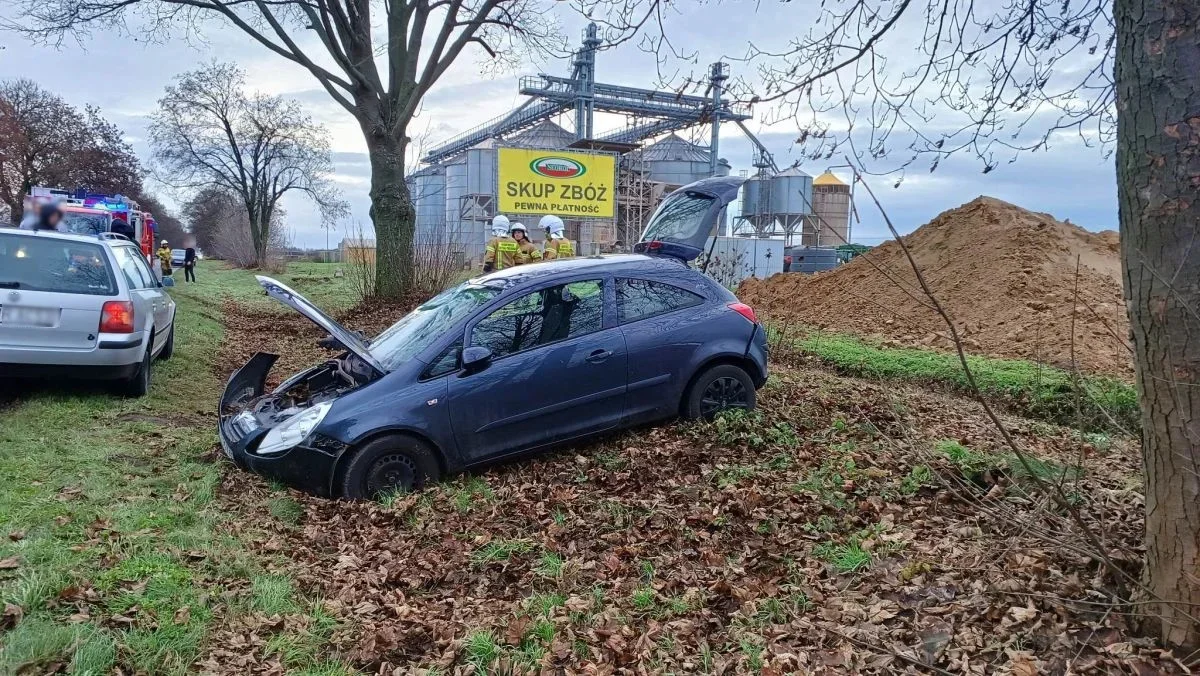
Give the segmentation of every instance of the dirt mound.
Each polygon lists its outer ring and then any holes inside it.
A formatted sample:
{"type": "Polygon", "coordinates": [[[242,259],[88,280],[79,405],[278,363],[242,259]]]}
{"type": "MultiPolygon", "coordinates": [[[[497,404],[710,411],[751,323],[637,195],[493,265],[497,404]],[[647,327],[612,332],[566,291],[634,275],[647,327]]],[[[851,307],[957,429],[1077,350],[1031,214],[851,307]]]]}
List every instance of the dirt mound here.
{"type": "MultiPolygon", "coordinates": [[[[1130,377],[1133,370],[1126,342],[1128,327],[1122,295],[1118,235],[1114,232],[1093,233],[1044,213],[1035,213],[991,197],[981,197],[944,213],[904,238],[925,278],[956,323],[972,352],[1000,357],[1026,359],[1063,367],[1070,367],[1073,323],[1075,359],[1082,371],[1130,377]]],[[[739,296],[776,321],[793,321],[819,328],[880,338],[889,344],[950,348],[944,324],[925,299],[899,244],[891,240],[839,269],[811,276],[784,273],[765,280],[746,280],[739,290],[739,296]]]]}

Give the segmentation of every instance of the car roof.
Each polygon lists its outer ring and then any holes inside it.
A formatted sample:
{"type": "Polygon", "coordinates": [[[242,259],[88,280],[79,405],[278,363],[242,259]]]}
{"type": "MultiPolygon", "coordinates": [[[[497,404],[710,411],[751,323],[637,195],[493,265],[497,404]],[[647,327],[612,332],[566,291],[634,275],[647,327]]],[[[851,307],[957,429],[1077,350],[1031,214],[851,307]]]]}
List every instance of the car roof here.
{"type": "Polygon", "coordinates": [[[540,263],[516,266],[473,278],[470,283],[493,285],[499,282],[504,286],[521,284],[534,280],[591,271],[610,272],[642,272],[651,273],[659,271],[677,272],[688,269],[677,260],[662,257],[639,254],[609,254],[595,256],[577,257],[561,260],[545,261],[540,263]]]}
{"type": "Polygon", "coordinates": [[[0,233],[19,235],[29,237],[47,238],[84,243],[129,245],[137,246],[130,240],[116,236],[103,237],[98,235],[89,235],[74,233],[69,233],[47,230],[32,230],[0,227],[0,233]]]}

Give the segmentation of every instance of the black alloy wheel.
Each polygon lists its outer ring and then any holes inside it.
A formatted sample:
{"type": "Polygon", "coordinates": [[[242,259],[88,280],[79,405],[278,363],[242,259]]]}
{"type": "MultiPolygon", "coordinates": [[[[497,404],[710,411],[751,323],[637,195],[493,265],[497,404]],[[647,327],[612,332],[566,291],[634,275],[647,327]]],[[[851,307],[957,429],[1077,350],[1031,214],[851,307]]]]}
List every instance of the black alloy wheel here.
{"type": "Polygon", "coordinates": [[[751,407],[748,388],[738,379],[731,376],[724,376],[712,380],[704,390],[701,398],[700,412],[702,417],[711,417],[724,410],[735,408],[747,409],[751,407]]]}
{"type": "Polygon", "coordinates": [[[718,364],[708,368],[694,378],[681,403],[680,413],[683,417],[691,419],[713,419],[721,410],[732,409],[750,410],[755,408],[757,402],[755,384],[748,373],[741,367],[731,364],[718,364]]]}

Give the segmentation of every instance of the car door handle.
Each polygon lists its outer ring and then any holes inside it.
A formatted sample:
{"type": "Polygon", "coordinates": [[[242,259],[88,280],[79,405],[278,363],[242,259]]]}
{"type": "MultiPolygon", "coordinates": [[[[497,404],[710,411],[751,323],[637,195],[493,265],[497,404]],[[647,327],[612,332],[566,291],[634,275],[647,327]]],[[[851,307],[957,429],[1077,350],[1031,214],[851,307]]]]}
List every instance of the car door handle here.
{"type": "Polygon", "coordinates": [[[591,363],[599,363],[604,361],[613,354],[610,350],[599,349],[592,352],[585,360],[591,363]]]}

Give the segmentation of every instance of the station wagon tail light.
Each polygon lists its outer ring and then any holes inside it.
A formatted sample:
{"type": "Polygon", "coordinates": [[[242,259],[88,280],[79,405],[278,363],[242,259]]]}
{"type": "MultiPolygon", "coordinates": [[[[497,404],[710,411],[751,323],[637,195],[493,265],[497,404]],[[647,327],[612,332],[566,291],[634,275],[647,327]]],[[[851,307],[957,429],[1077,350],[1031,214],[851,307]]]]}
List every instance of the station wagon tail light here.
{"type": "Polygon", "coordinates": [[[659,250],[662,248],[663,244],[662,242],[657,240],[652,240],[654,241],[647,242],[644,249],[652,251],[659,250]]]}
{"type": "Polygon", "coordinates": [[[754,310],[749,306],[743,303],[736,302],[728,304],[728,307],[744,317],[752,323],[757,323],[757,319],[754,310]]]}
{"type": "Polygon", "coordinates": [[[134,333],[134,313],[132,301],[107,301],[102,305],[99,333],[134,333]]]}

